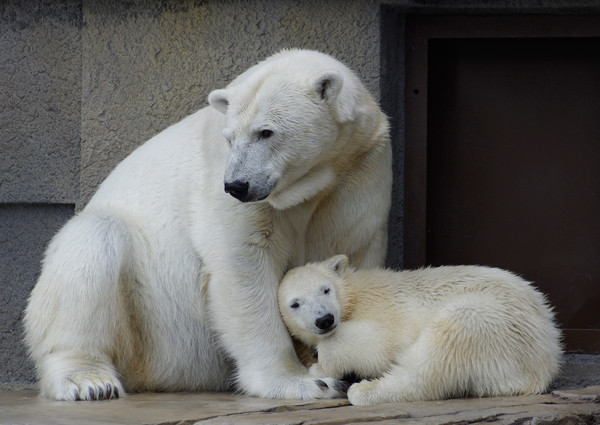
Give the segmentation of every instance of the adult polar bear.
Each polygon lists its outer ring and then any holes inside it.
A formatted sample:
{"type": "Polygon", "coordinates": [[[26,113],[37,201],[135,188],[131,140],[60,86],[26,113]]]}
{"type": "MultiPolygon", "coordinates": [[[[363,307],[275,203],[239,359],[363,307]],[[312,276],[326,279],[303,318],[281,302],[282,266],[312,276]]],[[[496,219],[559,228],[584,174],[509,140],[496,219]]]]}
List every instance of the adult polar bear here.
{"type": "Polygon", "coordinates": [[[42,395],[61,400],[114,398],[128,391],[224,390],[233,382],[247,394],[275,398],[309,398],[338,396],[334,379],[317,380],[299,363],[277,307],[277,284],[287,269],[344,252],[358,268],[381,266],[387,246],[387,224],[391,187],[391,152],[387,118],[351,71],[329,56],[313,51],[295,50],[278,53],[241,74],[230,85],[209,95],[210,106],[176,123],[137,149],[111,173],[83,211],[66,224],[48,246],[39,280],[31,295],[25,317],[26,339],[37,369],[42,395]]]}

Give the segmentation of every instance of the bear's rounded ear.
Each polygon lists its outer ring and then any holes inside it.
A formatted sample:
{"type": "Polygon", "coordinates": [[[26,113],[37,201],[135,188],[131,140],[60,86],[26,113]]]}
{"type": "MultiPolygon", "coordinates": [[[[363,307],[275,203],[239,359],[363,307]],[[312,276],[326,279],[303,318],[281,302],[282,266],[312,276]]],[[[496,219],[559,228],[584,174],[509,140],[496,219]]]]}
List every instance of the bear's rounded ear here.
{"type": "Polygon", "coordinates": [[[349,260],[346,255],[337,255],[327,260],[327,266],[330,270],[339,275],[343,274],[348,266],[349,260]]]}
{"type": "Polygon", "coordinates": [[[356,116],[357,100],[355,91],[352,86],[352,81],[346,81],[341,73],[335,70],[326,70],[319,74],[312,82],[312,88],[322,100],[333,105],[335,109],[339,122],[344,122],[353,121],[356,116]]]}
{"type": "Polygon", "coordinates": [[[224,114],[226,114],[229,103],[227,92],[225,89],[219,89],[211,92],[208,97],[209,104],[216,109],[224,114]]]}
{"type": "Polygon", "coordinates": [[[339,94],[343,85],[343,79],[340,73],[334,70],[328,70],[319,74],[314,80],[312,84],[312,87],[321,99],[330,102],[334,101],[339,94]]]}

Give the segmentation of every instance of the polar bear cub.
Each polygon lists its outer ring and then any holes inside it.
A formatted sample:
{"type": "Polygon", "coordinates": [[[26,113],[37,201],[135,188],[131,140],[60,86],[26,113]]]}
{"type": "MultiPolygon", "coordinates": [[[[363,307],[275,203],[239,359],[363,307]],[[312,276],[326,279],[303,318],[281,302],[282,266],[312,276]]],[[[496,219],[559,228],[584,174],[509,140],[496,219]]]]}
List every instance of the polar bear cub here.
{"type": "Polygon", "coordinates": [[[364,380],[349,387],[348,398],[352,404],[359,405],[393,402],[440,399],[465,396],[497,396],[539,393],[544,391],[558,372],[561,353],[560,334],[554,323],[553,313],[544,296],[523,279],[507,271],[479,266],[448,266],[398,272],[379,269],[354,271],[348,264],[348,257],[340,255],[323,262],[310,264],[292,270],[286,274],[279,288],[279,304],[283,319],[292,335],[317,351],[318,362],[310,367],[310,373],[317,377],[328,376],[341,379],[352,374],[364,380]]]}

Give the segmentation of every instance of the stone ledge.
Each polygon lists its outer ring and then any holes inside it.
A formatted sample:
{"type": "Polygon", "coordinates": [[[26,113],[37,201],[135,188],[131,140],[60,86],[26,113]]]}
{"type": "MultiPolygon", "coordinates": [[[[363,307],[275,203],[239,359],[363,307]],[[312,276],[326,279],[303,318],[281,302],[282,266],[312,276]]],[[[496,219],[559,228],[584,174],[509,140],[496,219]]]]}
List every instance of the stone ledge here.
{"type": "Polygon", "coordinates": [[[478,398],[423,402],[390,404],[362,407],[351,406],[345,399],[308,401],[296,400],[271,400],[234,395],[226,393],[168,393],[134,394],[118,400],[87,402],[56,402],[39,398],[35,391],[14,391],[0,392],[0,424],[8,424],[117,424],[203,425],[214,424],[355,424],[366,423],[420,425],[467,425],[471,424],[520,425],[584,425],[600,424],[600,386],[573,390],[557,390],[550,394],[516,397],[478,398]]]}

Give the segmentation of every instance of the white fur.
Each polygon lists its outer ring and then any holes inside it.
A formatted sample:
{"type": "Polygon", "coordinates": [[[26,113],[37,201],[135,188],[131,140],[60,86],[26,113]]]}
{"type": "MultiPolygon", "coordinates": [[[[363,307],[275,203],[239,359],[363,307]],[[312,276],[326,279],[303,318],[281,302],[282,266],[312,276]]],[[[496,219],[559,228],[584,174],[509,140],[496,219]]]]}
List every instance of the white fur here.
{"type": "Polygon", "coordinates": [[[501,396],[539,393],[544,391],[558,372],[561,353],[560,332],[555,326],[552,311],[543,295],[521,278],[505,270],[476,266],[450,266],[398,272],[378,269],[357,271],[346,268],[348,260],[346,256],[336,256],[324,262],[311,264],[292,270],[284,277],[279,290],[280,310],[290,333],[308,345],[316,348],[319,362],[310,367],[313,376],[329,376],[340,379],[351,374],[366,379],[349,387],[348,397],[352,404],[363,405],[380,403],[439,399],[464,396],[501,396]],[[316,326],[316,319],[331,314],[336,318],[329,332],[325,333],[316,326]]]}
{"type": "Polygon", "coordinates": [[[333,379],[315,380],[298,361],[277,307],[277,287],[286,269],[328,257],[343,249],[359,267],[374,267],[383,263],[387,241],[386,227],[391,187],[391,154],[387,119],[352,72],[330,56],[310,51],[284,51],[249,69],[224,89],[210,93],[210,105],[170,127],[137,149],[112,172],[83,211],[64,226],[48,247],[39,280],[33,291],[25,315],[26,339],[37,368],[42,395],[63,400],[109,398],[131,391],[223,390],[233,387],[255,396],[283,398],[331,397],[339,395],[333,379]],[[224,179],[246,179],[253,199],[243,203],[224,193],[224,179]]]}

